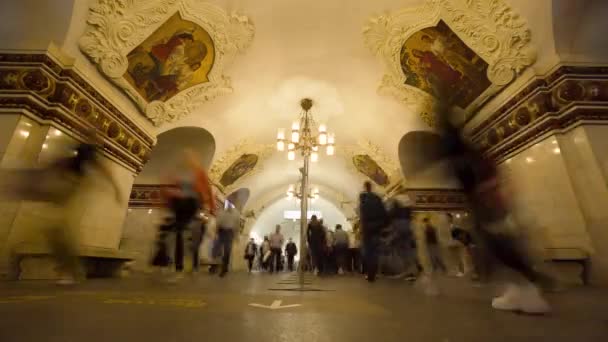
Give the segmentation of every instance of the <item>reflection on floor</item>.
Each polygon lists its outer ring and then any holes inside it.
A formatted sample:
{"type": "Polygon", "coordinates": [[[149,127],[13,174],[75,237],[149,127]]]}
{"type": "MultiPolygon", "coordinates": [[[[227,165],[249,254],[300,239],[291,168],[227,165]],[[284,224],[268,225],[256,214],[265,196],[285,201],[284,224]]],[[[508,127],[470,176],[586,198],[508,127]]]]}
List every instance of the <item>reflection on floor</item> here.
{"type": "Polygon", "coordinates": [[[382,279],[370,285],[359,277],[349,276],[313,279],[312,285],[327,290],[315,292],[268,291],[282,282],[290,284],[291,276],[258,274],[231,274],[225,279],[205,275],[183,279],[179,284],[171,285],[152,277],[135,277],[119,280],[94,280],[71,287],[61,287],[45,282],[0,283],[0,341],[242,341],[464,341],[608,341],[608,292],[592,288],[579,288],[547,295],[555,310],[551,316],[539,317],[492,311],[489,301],[496,290],[492,285],[476,289],[465,279],[441,279],[441,296],[428,297],[404,280],[382,279]]]}

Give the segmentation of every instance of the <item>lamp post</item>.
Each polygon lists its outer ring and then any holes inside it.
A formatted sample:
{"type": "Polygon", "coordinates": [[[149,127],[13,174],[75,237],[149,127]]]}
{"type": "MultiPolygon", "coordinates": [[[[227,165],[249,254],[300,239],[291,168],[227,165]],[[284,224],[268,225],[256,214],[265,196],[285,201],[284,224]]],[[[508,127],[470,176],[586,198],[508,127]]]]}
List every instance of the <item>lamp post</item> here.
{"type": "Polygon", "coordinates": [[[314,102],[310,98],[305,98],[300,101],[302,110],[299,119],[292,124],[289,139],[286,138],[285,129],[279,129],[277,136],[277,149],[284,152],[287,146],[287,159],[291,161],[296,160],[296,153],[298,150],[303,158],[303,166],[300,170],[302,175],[301,184],[301,191],[302,199],[300,205],[301,212],[300,247],[300,261],[298,269],[300,284],[300,289],[303,289],[304,279],[304,272],[302,266],[302,261],[307,260],[307,256],[308,252],[305,246],[307,234],[307,221],[308,199],[305,194],[309,194],[309,185],[308,181],[309,175],[309,162],[318,162],[319,156],[319,147],[325,147],[327,155],[333,155],[335,151],[335,138],[333,134],[329,134],[325,125],[321,124],[317,127],[310,111],[314,102]],[[316,128],[318,129],[318,133],[313,132],[316,128]]]}

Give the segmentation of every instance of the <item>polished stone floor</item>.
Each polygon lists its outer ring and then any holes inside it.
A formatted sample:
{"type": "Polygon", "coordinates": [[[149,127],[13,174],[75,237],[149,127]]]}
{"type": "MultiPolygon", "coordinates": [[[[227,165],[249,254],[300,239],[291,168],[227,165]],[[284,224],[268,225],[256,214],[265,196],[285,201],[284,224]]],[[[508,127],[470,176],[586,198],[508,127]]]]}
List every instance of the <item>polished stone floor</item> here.
{"type": "Polygon", "coordinates": [[[307,279],[308,288],[324,291],[297,292],[284,290],[292,287],[293,275],[231,274],[223,279],[207,275],[183,279],[179,284],[171,285],[150,276],[140,276],[117,280],[95,280],[69,287],[62,287],[46,282],[0,282],[0,341],[164,341],[308,341],[436,341],[440,342],[511,341],[608,341],[608,291],[592,288],[576,288],[548,295],[555,311],[550,315],[541,317],[494,311],[490,308],[490,298],[497,289],[492,286],[476,288],[464,279],[440,279],[441,295],[429,298],[404,280],[381,279],[373,285],[353,276],[307,279]]]}

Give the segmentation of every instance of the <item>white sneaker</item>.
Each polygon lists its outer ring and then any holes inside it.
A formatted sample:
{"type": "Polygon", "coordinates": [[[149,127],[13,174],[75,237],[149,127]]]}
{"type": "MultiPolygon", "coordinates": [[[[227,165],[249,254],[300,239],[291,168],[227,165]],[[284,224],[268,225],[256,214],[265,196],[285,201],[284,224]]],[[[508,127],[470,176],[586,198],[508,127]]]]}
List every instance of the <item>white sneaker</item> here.
{"type": "Polygon", "coordinates": [[[76,279],[73,278],[75,277],[68,276],[66,277],[62,277],[61,279],[57,280],[57,285],[72,285],[76,284],[76,279]]]}
{"type": "Polygon", "coordinates": [[[520,299],[519,308],[522,312],[530,314],[544,314],[548,313],[552,310],[549,305],[543,297],[537,287],[531,284],[522,289],[520,299]]]}
{"type": "Polygon", "coordinates": [[[465,276],[466,275],[462,272],[457,272],[455,275],[456,277],[461,278],[465,276]]]}
{"type": "Polygon", "coordinates": [[[504,293],[499,297],[494,298],[492,301],[492,308],[499,310],[512,311],[516,311],[520,309],[520,305],[522,293],[522,289],[518,286],[513,284],[509,284],[506,289],[504,293]]]}
{"type": "Polygon", "coordinates": [[[317,269],[314,270],[314,275],[317,276],[318,276],[319,272],[319,270],[317,269]]]}
{"type": "Polygon", "coordinates": [[[340,268],[338,271],[339,276],[340,275],[344,275],[344,271],[340,268]]]}
{"type": "Polygon", "coordinates": [[[393,279],[400,279],[405,278],[407,274],[405,273],[407,272],[403,272],[389,276],[388,277],[388,278],[393,279]]]}

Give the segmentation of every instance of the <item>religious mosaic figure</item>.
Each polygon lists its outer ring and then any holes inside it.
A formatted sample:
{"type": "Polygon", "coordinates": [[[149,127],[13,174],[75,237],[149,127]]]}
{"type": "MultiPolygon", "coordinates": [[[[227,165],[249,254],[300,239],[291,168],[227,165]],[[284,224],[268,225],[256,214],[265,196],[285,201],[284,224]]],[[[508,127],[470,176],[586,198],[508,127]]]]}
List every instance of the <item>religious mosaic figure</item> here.
{"type": "Polygon", "coordinates": [[[254,169],[257,164],[258,160],[258,156],[254,154],[243,154],[224,172],[220,180],[221,184],[226,187],[236,182],[240,178],[254,169]]]}
{"type": "Polygon", "coordinates": [[[368,155],[354,155],[353,158],[353,164],[357,170],[368,177],[377,184],[381,186],[385,186],[389,184],[389,177],[381,167],[368,155]]]}
{"type": "Polygon", "coordinates": [[[210,38],[206,32],[196,24],[182,20],[177,13],[164,24],[143,43],[137,47],[128,54],[129,65],[126,78],[148,102],[157,100],[166,101],[178,93],[196,84],[208,81],[207,76],[213,60],[213,46],[210,38]]]}
{"type": "Polygon", "coordinates": [[[406,77],[406,84],[420,89],[436,97],[443,93],[442,88],[448,97],[446,101],[464,109],[469,105],[487,89],[491,83],[486,76],[488,64],[472,50],[441,20],[437,26],[424,29],[413,34],[404,44],[401,53],[401,61],[402,69],[406,77]]]}

